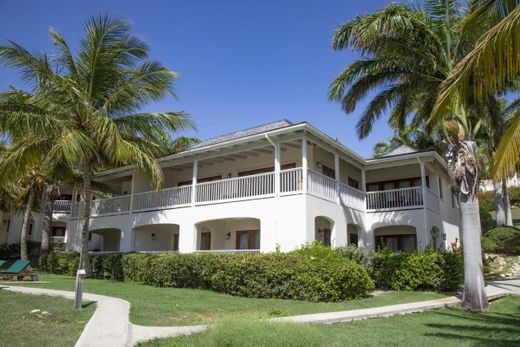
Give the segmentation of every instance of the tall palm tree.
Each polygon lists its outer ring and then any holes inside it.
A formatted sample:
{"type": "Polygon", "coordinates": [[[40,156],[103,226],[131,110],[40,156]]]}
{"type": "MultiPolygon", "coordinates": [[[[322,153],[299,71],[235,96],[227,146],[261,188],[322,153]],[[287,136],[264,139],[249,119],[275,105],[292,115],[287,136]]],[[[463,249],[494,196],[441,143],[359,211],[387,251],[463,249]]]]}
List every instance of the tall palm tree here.
{"type": "MultiPolygon", "coordinates": [[[[92,178],[97,169],[131,164],[148,174],[154,186],[159,190],[163,179],[162,171],[155,158],[163,154],[164,149],[158,140],[163,130],[177,132],[193,125],[184,112],[140,112],[144,106],[172,94],[177,74],[156,61],[148,60],[148,47],[145,42],[130,33],[130,25],[126,20],[101,14],[86,21],[85,36],[79,43],[79,51],[75,54],[59,31],[50,28],[50,38],[58,50],[51,55],[31,53],[17,43],[12,42],[0,47],[0,62],[20,71],[21,78],[34,86],[30,98],[11,103],[0,108],[0,131],[8,132],[14,129],[25,129],[42,137],[27,138],[24,145],[27,152],[44,141],[52,143],[46,157],[49,162],[63,163],[80,170],[83,176],[83,186],[82,199],[86,206],[83,211],[80,257],[80,266],[90,274],[90,265],[88,259],[88,245],[92,178]]],[[[24,157],[24,151],[20,151],[20,157],[24,157]]]]}
{"type": "MultiPolygon", "coordinates": [[[[364,139],[370,132],[374,122],[389,110],[389,125],[398,131],[410,123],[414,127],[425,127],[429,125],[436,132],[444,131],[445,123],[441,118],[435,123],[426,124],[437,98],[436,91],[447,77],[455,64],[463,58],[468,46],[469,36],[461,40],[460,27],[463,11],[455,0],[430,0],[421,8],[400,4],[391,4],[374,13],[358,17],[339,26],[333,36],[333,49],[338,50],[350,47],[361,54],[361,58],[345,68],[329,86],[329,99],[340,102],[347,114],[354,111],[357,104],[374,90],[375,94],[357,123],[358,136],[364,139]]],[[[468,310],[483,311],[488,310],[488,302],[484,290],[483,269],[472,265],[481,263],[480,241],[479,225],[478,204],[474,182],[478,182],[480,166],[475,142],[472,138],[458,137],[452,143],[450,154],[452,159],[450,163],[453,187],[460,201],[461,227],[464,245],[465,281],[463,306],[468,310]],[[468,168],[465,172],[468,176],[461,180],[459,166],[468,168]],[[470,191],[464,185],[469,182],[470,191]],[[474,163],[469,171],[469,163],[474,163]],[[466,249],[466,242],[471,248],[466,249]]],[[[472,115],[479,112],[480,104],[469,102],[467,107],[459,106],[451,109],[454,121],[467,131],[470,122],[463,123],[472,115]]]]}
{"type": "MultiPolygon", "coordinates": [[[[490,27],[478,39],[477,43],[467,55],[456,64],[440,88],[431,119],[434,122],[445,114],[453,100],[471,94],[478,99],[497,92],[501,92],[508,89],[512,82],[518,81],[518,76],[520,72],[520,8],[518,1],[511,0],[472,1],[471,12],[465,20],[463,28],[471,33],[474,27],[485,25],[490,27]]],[[[496,180],[506,177],[514,171],[520,158],[520,110],[517,109],[512,117],[511,122],[504,134],[496,151],[492,165],[492,174],[496,180]]]]}

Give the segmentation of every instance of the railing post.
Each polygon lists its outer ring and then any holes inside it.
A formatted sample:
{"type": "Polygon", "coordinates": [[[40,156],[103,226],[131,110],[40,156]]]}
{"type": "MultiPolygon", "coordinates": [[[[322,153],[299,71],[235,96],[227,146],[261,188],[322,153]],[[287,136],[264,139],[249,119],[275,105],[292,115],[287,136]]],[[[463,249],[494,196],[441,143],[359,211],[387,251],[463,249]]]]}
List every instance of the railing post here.
{"type": "Polygon", "coordinates": [[[336,153],[334,153],[335,166],[335,170],[336,190],[336,203],[339,204],[340,204],[340,167],[339,155],[336,153]]]}
{"type": "Polygon", "coordinates": [[[274,150],[274,161],[275,177],[274,182],[275,186],[274,193],[275,191],[275,195],[277,198],[280,194],[280,172],[281,152],[280,143],[275,143],[274,150]]]}
{"type": "Polygon", "coordinates": [[[135,171],[136,170],[132,171],[131,182],[130,198],[129,207],[129,213],[132,213],[133,211],[134,205],[134,201],[135,183],[135,171]]]}
{"type": "Polygon", "coordinates": [[[426,179],[425,166],[424,162],[419,159],[420,169],[421,174],[422,194],[422,200],[423,208],[425,233],[428,233],[428,220],[426,212],[426,179]]]}
{"type": "Polygon", "coordinates": [[[308,145],[306,136],[305,135],[302,139],[302,187],[303,193],[307,193],[308,189],[308,145]]]}
{"type": "Polygon", "coordinates": [[[196,187],[197,183],[198,167],[198,160],[194,160],[193,164],[192,175],[192,184],[191,201],[191,205],[192,207],[195,206],[196,200],[196,187]]]}
{"type": "Polygon", "coordinates": [[[368,209],[367,203],[367,199],[366,182],[366,172],[364,166],[361,171],[361,191],[365,192],[364,193],[364,202],[363,204],[365,209],[368,209]]]}

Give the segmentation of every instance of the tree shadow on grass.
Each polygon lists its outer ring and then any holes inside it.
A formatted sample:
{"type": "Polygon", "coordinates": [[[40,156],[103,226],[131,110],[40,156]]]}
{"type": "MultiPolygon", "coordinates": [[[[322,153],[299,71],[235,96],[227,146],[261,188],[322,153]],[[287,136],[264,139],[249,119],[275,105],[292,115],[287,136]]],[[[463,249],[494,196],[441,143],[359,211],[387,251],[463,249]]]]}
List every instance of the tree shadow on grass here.
{"type": "Polygon", "coordinates": [[[518,314],[492,312],[481,314],[465,312],[459,309],[452,308],[441,312],[436,312],[436,315],[441,317],[444,323],[428,323],[424,325],[428,327],[433,331],[423,335],[432,337],[443,338],[453,341],[473,341],[475,346],[505,347],[512,346],[520,346],[520,308],[518,314]],[[455,324],[450,324],[451,320],[455,324]]]}

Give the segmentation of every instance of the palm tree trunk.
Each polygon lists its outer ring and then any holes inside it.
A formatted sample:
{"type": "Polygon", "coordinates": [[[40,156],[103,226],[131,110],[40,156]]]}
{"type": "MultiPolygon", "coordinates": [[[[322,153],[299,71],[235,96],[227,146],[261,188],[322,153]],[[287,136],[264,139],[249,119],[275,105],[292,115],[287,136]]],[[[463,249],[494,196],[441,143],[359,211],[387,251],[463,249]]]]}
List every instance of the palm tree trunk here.
{"type": "Polygon", "coordinates": [[[481,232],[478,199],[475,197],[462,196],[460,202],[461,226],[463,238],[462,239],[464,258],[464,287],[462,305],[464,309],[478,312],[487,311],[489,308],[488,300],[485,291],[485,283],[483,273],[483,267],[481,245],[481,232]]]}
{"type": "Polygon", "coordinates": [[[502,182],[494,182],[494,193],[495,207],[496,215],[495,219],[496,223],[497,226],[501,226],[506,225],[506,210],[504,204],[504,198],[503,191],[502,182]]]}
{"type": "Polygon", "coordinates": [[[53,185],[45,185],[42,200],[43,213],[44,211],[43,218],[42,234],[41,245],[41,254],[46,254],[49,250],[49,244],[51,227],[52,223],[53,205],[54,202],[53,197],[53,192],[54,188],[53,185]]]}
{"type": "Polygon", "coordinates": [[[20,247],[20,257],[23,261],[28,259],[28,254],[27,241],[28,231],[30,223],[31,212],[33,204],[34,198],[34,189],[30,186],[26,208],[24,212],[23,219],[21,234],[20,247]]]}
{"type": "Polygon", "coordinates": [[[509,226],[513,226],[512,214],[510,200],[509,194],[507,188],[507,182],[505,178],[502,182],[503,196],[505,214],[506,218],[505,221],[505,225],[509,226]]]}
{"type": "Polygon", "coordinates": [[[80,268],[86,271],[85,277],[91,277],[92,273],[88,254],[89,230],[89,226],[91,214],[91,190],[92,170],[90,165],[86,164],[84,168],[83,175],[83,200],[84,204],[83,213],[83,221],[81,238],[80,261],[80,268]]]}

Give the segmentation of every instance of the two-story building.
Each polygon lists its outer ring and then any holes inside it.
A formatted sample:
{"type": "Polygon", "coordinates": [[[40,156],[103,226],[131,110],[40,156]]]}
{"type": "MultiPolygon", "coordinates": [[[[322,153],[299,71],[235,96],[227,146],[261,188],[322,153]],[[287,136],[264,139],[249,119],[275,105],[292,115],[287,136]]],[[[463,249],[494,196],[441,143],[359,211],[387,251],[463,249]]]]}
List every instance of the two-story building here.
{"type": "MultiPolygon", "coordinates": [[[[98,173],[95,180],[111,187],[114,194],[107,198],[96,198],[91,203],[92,212],[90,249],[94,251],[133,251],[228,252],[287,251],[317,239],[332,247],[354,244],[372,249],[384,244],[391,250],[416,250],[431,246],[448,249],[451,242],[459,237],[459,211],[451,192],[444,159],[434,152],[416,152],[404,146],[381,158],[367,160],[307,123],[294,124],[283,120],[206,140],[186,151],[159,159],[164,172],[164,183],[161,192],[153,191],[147,177],[129,165],[98,173]]],[[[79,249],[83,205],[74,201],[67,225],[67,249],[79,249]]],[[[78,201],[74,193],[70,200],[78,201]]]]}

